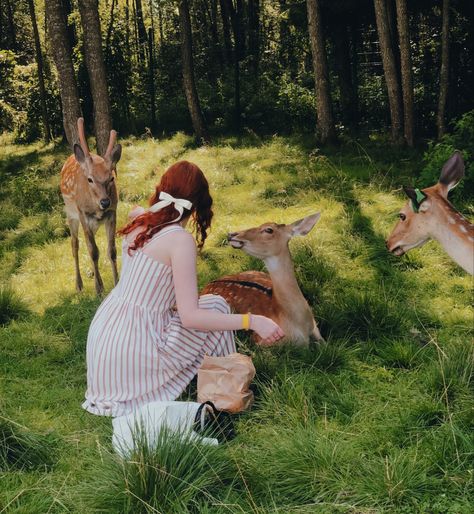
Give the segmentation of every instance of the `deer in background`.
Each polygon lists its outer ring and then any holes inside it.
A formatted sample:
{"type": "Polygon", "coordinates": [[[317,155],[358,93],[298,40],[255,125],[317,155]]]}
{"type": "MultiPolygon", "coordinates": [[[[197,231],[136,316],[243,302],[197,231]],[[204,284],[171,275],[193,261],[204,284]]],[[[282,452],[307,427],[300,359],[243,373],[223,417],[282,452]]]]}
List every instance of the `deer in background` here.
{"type": "Polygon", "coordinates": [[[65,203],[65,209],[71,236],[72,253],[75,261],[76,283],[76,291],[81,291],[83,287],[79,264],[79,241],[78,236],[80,223],[82,225],[88,250],[93,264],[96,294],[101,294],[104,288],[98,265],[99,251],[95,241],[95,235],[100,224],[104,223],[108,241],[108,256],[110,260],[115,284],[118,280],[115,239],[116,225],[116,211],[118,199],[116,184],[116,164],[120,160],[122,148],[120,144],[115,144],[117,133],[111,130],[107,149],[103,157],[98,156],[90,153],[85,136],[83,118],[79,118],[77,122],[80,144],[74,144],[74,154],[67,159],[61,171],[60,189],[65,203]]]}
{"type": "Polygon", "coordinates": [[[267,316],[279,324],[285,334],[284,340],[300,345],[306,345],[311,341],[323,341],[312,312],[298,285],[288,244],[292,237],[309,233],[319,219],[320,212],[287,225],[272,223],[266,223],[258,227],[228,234],[228,242],[234,248],[241,249],[250,255],[262,259],[267,267],[269,274],[257,271],[249,271],[222,277],[208,284],[201,293],[206,294],[217,294],[223,297],[235,313],[250,313],[267,316]]]}
{"type": "Polygon", "coordinates": [[[440,243],[451,258],[468,273],[474,274],[474,226],[459,213],[447,199],[449,191],[457,185],[464,175],[464,163],[460,152],[456,151],[443,166],[438,183],[431,187],[422,190],[404,187],[405,194],[409,197],[409,201],[399,213],[400,220],[393,230],[386,243],[389,251],[399,257],[412,249],[421,246],[431,239],[435,239],[440,243]]]}

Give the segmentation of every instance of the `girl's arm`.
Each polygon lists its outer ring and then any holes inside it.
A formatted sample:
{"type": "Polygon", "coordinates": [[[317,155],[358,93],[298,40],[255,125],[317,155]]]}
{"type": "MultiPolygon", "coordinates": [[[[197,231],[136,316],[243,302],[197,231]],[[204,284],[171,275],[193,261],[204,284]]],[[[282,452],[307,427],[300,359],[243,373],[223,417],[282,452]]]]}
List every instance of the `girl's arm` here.
{"type": "MultiPolygon", "coordinates": [[[[178,311],[183,327],[205,331],[220,330],[237,330],[242,329],[242,314],[226,314],[199,308],[198,301],[198,294],[196,264],[197,253],[195,241],[190,233],[184,233],[174,234],[172,247],[170,249],[170,256],[178,311]]],[[[284,335],[280,327],[272,320],[263,316],[251,315],[250,320],[250,328],[255,331],[263,338],[263,342],[269,344],[275,342],[284,335]]]]}

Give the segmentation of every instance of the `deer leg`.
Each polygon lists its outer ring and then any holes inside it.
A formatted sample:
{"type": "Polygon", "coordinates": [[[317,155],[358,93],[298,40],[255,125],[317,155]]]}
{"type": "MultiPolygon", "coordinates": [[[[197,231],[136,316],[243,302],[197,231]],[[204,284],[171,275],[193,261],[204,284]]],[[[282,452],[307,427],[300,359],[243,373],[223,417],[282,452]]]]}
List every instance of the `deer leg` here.
{"type": "Polygon", "coordinates": [[[103,282],[99,272],[98,262],[99,256],[99,250],[96,244],[95,239],[95,233],[98,227],[94,227],[95,231],[89,224],[85,217],[81,217],[81,223],[83,227],[86,242],[90,257],[92,261],[93,265],[96,292],[99,296],[103,292],[104,288],[103,282]]]}
{"type": "Polygon", "coordinates": [[[108,243],[108,255],[111,265],[113,274],[114,284],[115,285],[117,284],[118,280],[117,261],[116,263],[117,254],[115,241],[116,223],[116,214],[114,211],[105,221],[105,227],[108,243]]]}
{"type": "Polygon", "coordinates": [[[326,341],[325,340],[322,336],[316,323],[317,322],[314,323],[313,332],[310,337],[310,342],[322,343],[326,341]]]}
{"type": "Polygon", "coordinates": [[[79,222],[77,219],[69,218],[67,220],[70,229],[71,237],[71,242],[72,252],[75,263],[76,285],[76,289],[79,293],[83,288],[83,284],[80,272],[79,261],[79,254],[78,256],[79,248],[79,240],[78,236],[79,230],[79,222]]]}

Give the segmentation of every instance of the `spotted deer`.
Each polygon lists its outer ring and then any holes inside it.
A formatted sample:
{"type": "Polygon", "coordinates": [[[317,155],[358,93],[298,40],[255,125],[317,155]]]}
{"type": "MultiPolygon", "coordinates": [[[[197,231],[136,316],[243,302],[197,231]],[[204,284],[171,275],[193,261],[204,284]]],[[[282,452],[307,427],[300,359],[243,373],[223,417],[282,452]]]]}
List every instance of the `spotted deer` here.
{"type": "Polygon", "coordinates": [[[459,213],[447,199],[449,191],[457,185],[464,175],[464,163],[460,152],[456,151],[443,166],[438,183],[433,186],[422,190],[405,187],[404,190],[409,200],[399,213],[400,220],[395,227],[389,237],[386,244],[389,251],[399,257],[412,249],[421,246],[431,239],[435,239],[440,243],[451,258],[468,273],[474,274],[474,226],[459,213]]]}
{"type": "Polygon", "coordinates": [[[70,230],[72,251],[75,263],[76,283],[76,291],[81,291],[83,287],[79,264],[79,241],[78,236],[80,223],[82,225],[89,254],[93,264],[96,294],[102,293],[104,288],[98,265],[99,251],[95,241],[95,235],[100,224],[104,223],[108,241],[108,255],[112,268],[114,283],[118,281],[115,240],[116,224],[116,211],[118,198],[115,180],[117,175],[116,164],[120,160],[122,148],[120,144],[115,144],[117,133],[111,130],[107,149],[103,157],[90,153],[85,136],[83,118],[79,118],[77,122],[80,144],[74,144],[73,153],[66,161],[61,171],[60,189],[64,200],[67,220],[70,230]]]}
{"type": "Polygon", "coordinates": [[[305,346],[312,341],[323,341],[312,312],[298,285],[288,244],[291,237],[307,235],[319,219],[320,212],[289,224],[265,223],[258,227],[228,234],[228,241],[232,248],[241,249],[250,255],[263,260],[269,273],[254,271],[243,272],[233,275],[224,276],[208,284],[201,293],[217,294],[222,296],[236,313],[250,313],[267,316],[279,324],[285,334],[283,341],[305,346]]]}

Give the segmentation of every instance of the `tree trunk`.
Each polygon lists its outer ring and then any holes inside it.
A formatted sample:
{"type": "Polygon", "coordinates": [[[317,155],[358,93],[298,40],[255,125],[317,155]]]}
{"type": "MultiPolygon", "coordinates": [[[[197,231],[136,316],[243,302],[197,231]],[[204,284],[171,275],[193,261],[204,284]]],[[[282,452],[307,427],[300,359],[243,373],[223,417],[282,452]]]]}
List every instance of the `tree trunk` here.
{"type": "Polygon", "coordinates": [[[151,27],[148,31],[148,39],[149,69],[149,77],[150,99],[150,128],[153,134],[156,127],[156,117],[155,113],[156,109],[155,103],[156,103],[155,93],[154,76],[154,66],[153,35],[154,33],[151,27]]]}
{"type": "Polygon", "coordinates": [[[256,76],[258,72],[260,53],[260,40],[259,36],[260,26],[260,5],[259,0],[249,0],[248,5],[248,52],[252,57],[252,64],[254,73],[256,76]]]}
{"type": "Polygon", "coordinates": [[[232,47],[230,25],[230,14],[228,11],[228,7],[227,0],[220,0],[221,15],[222,21],[224,44],[226,52],[226,60],[229,65],[233,62],[232,51],[232,47]]]}
{"type": "Polygon", "coordinates": [[[81,111],[75,75],[73,66],[71,49],[69,42],[66,20],[62,5],[61,0],[46,0],[45,5],[47,19],[47,23],[51,50],[58,74],[63,118],[63,124],[67,140],[70,146],[78,142],[77,124],[77,120],[81,115],[81,111]]]}
{"type": "Polygon", "coordinates": [[[333,34],[335,65],[338,78],[340,97],[340,106],[342,114],[342,118],[347,125],[355,125],[357,116],[357,99],[355,94],[355,90],[353,82],[351,64],[351,49],[349,37],[349,29],[344,23],[340,23],[334,30],[333,34]]]}
{"type": "Polygon", "coordinates": [[[385,78],[387,87],[389,104],[391,117],[391,133],[393,142],[399,145],[402,139],[401,133],[402,121],[402,114],[401,95],[395,58],[391,39],[386,6],[386,0],[374,0],[377,29],[379,40],[385,78]]]}
{"type": "Polygon", "coordinates": [[[409,32],[409,28],[407,10],[407,0],[396,0],[397,19],[400,47],[402,88],[403,96],[404,122],[404,134],[407,145],[413,147],[414,131],[414,121],[413,79],[411,55],[409,32]]]}
{"type": "Polygon", "coordinates": [[[323,36],[319,0],[307,0],[308,22],[309,35],[312,53],[313,69],[315,80],[317,115],[318,120],[317,129],[318,136],[323,144],[333,142],[336,138],[330,93],[329,77],[327,59],[325,44],[323,36]]]}
{"type": "Polygon", "coordinates": [[[446,104],[448,92],[449,62],[449,0],[443,0],[442,25],[442,40],[441,59],[440,82],[440,88],[437,117],[437,124],[438,138],[440,138],[444,135],[446,130],[445,123],[445,118],[446,104]]]}
{"type": "Polygon", "coordinates": [[[146,29],[144,24],[143,11],[141,0],[135,0],[136,18],[138,38],[139,51],[138,53],[140,61],[143,63],[145,59],[145,49],[147,42],[147,34],[146,29]]]}
{"type": "Polygon", "coordinates": [[[49,143],[51,136],[46,103],[46,93],[43,69],[43,60],[39,35],[34,4],[33,0],[28,0],[29,9],[33,32],[35,47],[35,54],[37,66],[38,78],[42,116],[44,131],[44,138],[46,143],[49,143]]]}
{"type": "Polygon", "coordinates": [[[14,19],[14,12],[12,8],[11,1],[13,0],[6,0],[7,13],[7,17],[10,36],[10,49],[15,52],[17,49],[17,43],[15,26],[14,19]]]}
{"type": "Polygon", "coordinates": [[[108,87],[102,49],[102,44],[100,22],[98,11],[98,0],[79,0],[79,9],[83,28],[85,59],[88,72],[93,102],[94,123],[98,155],[104,155],[109,139],[111,127],[111,120],[108,87]]]}
{"type": "Polygon", "coordinates": [[[111,4],[109,21],[106,38],[105,52],[107,56],[108,55],[110,54],[110,44],[114,23],[114,16],[115,0],[112,0],[111,4]]]}
{"type": "Polygon", "coordinates": [[[202,114],[198,95],[195,83],[193,59],[192,40],[191,24],[188,4],[187,0],[179,0],[179,11],[181,35],[182,60],[184,87],[190,114],[195,134],[198,139],[206,143],[210,141],[205,122],[202,114]]]}

